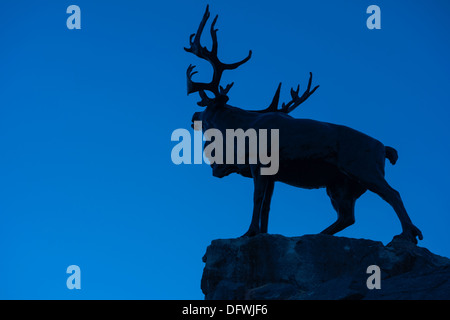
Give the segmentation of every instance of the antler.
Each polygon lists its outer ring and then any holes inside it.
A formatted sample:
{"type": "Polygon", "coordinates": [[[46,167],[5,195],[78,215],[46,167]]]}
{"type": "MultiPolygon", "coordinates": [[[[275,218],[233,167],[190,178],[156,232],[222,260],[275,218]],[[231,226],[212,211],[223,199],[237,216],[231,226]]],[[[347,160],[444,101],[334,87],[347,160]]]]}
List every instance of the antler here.
{"type": "Polygon", "coordinates": [[[200,23],[197,33],[190,35],[190,48],[183,48],[188,52],[194,53],[197,57],[207,60],[212,66],[214,71],[212,81],[208,83],[192,82],[192,76],[198,72],[194,71],[195,65],[190,65],[187,69],[187,94],[198,92],[203,99],[197,104],[205,106],[213,99],[207,97],[205,90],[212,92],[216,98],[220,96],[226,96],[234,83],[229,84],[224,88],[220,86],[220,82],[223,71],[235,69],[250,59],[252,54],[251,50],[246,58],[238,62],[230,64],[223,63],[218,59],[217,54],[218,43],[217,40],[217,33],[218,29],[213,29],[217,20],[218,14],[213,20],[210,31],[212,39],[212,47],[211,51],[206,48],[201,46],[200,42],[200,38],[206,23],[210,16],[209,5],[207,5],[206,10],[200,23]]]}
{"type": "Polygon", "coordinates": [[[287,103],[288,104],[283,103],[280,110],[278,107],[279,99],[281,87],[281,83],[279,84],[273,99],[271,103],[267,109],[256,111],[260,113],[277,112],[289,113],[310,97],[320,85],[315,86],[312,91],[310,91],[311,87],[312,79],[312,74],[310,71],[310,76],[307,88],[300,98],[299,95],[299,84],[295,91],[292,87],[290,92],[291,94],[292,100],[287,103]]]}

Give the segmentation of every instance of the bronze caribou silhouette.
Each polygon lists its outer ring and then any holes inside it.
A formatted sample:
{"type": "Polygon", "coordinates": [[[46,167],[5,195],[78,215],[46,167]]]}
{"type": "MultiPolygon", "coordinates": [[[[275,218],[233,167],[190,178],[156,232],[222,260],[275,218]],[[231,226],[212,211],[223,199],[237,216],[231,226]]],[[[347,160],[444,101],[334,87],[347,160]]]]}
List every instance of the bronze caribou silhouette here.
{"type": "Polygon", "coordinates": [[[306,91],[299,97],[299,87],[295,90],[291,89],[292,100],[278,107],[281,84],[277,88],[274,98],[268,108],[257,111],[244,110],[227,104],[229,99],[227,95],[233,84],[228,84],[224,89],[220,84],[222,72],[234,69],[251,59],[252,51],[244,60],[230,64],[223,63],[218,59],[217,52],[218,47],[216,23],[218,15],[211,24],[210,32],[212,39],[211,51],[200,45],[201,34],[210,15],[208,5],[197,31],[190,36],[190,47],[184,49],[200,58],[208,61],[213,67],[212,81],[208,83],[192,82],[195,66],[190,65],[187,70],[187,94],[198,92],[201,98],[197,105],[207,108],[201,112],[195,112],[192,121],[202,121],[202,131],[213,128],[223,132],[227,129],[279,129],[279,169],[275,175],[261,175],[260,168],[264,165],[259,162],[255,164],[222,164],[212,163],[213,176],[222,177],[234,172],[254,179],[254,202],[253,213],[249,229],[243,236],[253,236],[259,233],[267,233],[268,217],[275,182],[279,181],[297,187],[309,189],[325,187],[332,204],[338,215],[337,221],[321,232],[332,235],[355,223],[354,212],[355,201],[367,190],[374,192],[391,205],[400,220],[402,232],[398,237],[417,243],[416,237],[422,240],[422,233],[410,220],[399,193],[386,182],[384,167],[386,158],[394,165],[398,158],[397,152],[394,148],[385,146],[379,141],[360,132],[345,126],[305,119],[296,119],[287,115],[312,95],[318,87],[311,88],[312,76],[311,72],[306,91]],[[213,94],[212,98],[207,95],[206,90],[213,94]]]}

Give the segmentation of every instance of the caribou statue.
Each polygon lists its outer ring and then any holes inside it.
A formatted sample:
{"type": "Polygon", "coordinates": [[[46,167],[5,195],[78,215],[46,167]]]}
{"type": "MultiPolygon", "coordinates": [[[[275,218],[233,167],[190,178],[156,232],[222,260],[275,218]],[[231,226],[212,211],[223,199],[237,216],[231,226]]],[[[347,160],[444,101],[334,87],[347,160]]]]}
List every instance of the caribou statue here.
{"type": "Polygon", "coordinates": [[[193,124],[201,120],[203,132],[211,128],[224,132],[228,129],[256,129],[278,130],[279,138],[279,167],[277,173],[270,175],[262,175],[260,169],[265,165],[258,161],[254,163],[212,163],[213,176],[222,177],[234,172],[254,180],[253,213],[249,229],[243,236],[253,236],[260,233],[267,233],[270,204],[275,182],[279,181],[293,186],[308,189],[325,188],[338,217],[334,223],[321,232],[332,235],[355,223],[354,211],[355,201],[368,190],[377,194],[392,206],[401,223],[402,233],[396,237],[417,243],[416,237],[423,239],[422,233],[412,222],[405,208],[399,193],[385,181],[385,158],[395,165],[399,156],[394,148],[383,145],[380,141],[348,127],[314,120],[293,118],[289,114],[312,95],[319,86],[314,87],[311,91],[312,73],[306,91],[300,96],[298,86],[296,90],[291,89],[292,100],[279,106],[280,84],[270,105],[262,110],[246,110],[228,105],[228,95],[233,83],[226,85],[224,89],[220,84],[223,71],[236,69],[251,58],[252,51],[241,61],[229,64],[220,61],[217,54],[218,47],[216,23],[218,16],[211,23],[210,32],[212,40],[211,50],[201,45],[200,40],[203,30],[210,15],[208,5],[196,33],[190,36],[190,47],[185,50],[210,63],[213,69],[213,77],[209,83],[193,82],[192,77],[196,72],[191,64],[187,69],[187,94],[199,92],[201,100],[198,105],[206,108],[201,112],[195,112],[192,119],[193,124]]]}

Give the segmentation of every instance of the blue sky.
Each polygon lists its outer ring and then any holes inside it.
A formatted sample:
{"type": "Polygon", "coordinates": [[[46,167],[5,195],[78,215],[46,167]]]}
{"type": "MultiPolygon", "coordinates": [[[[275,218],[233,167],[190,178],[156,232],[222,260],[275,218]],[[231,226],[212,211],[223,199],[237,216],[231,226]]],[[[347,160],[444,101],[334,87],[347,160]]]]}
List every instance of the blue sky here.
{"type": "MultiPolygon", "coordinates": [[[[235,175],[220,179],[214,178],[208,165],[174,165],[171,160],[171,133],[178,128],[190,128],[191,115],[200,109],[197,95],[186,96],[185,70],[190,63],[197,64],[199,72],[196,79],[208,79],[212,73],[208,64],[185,52],[190,34],[196,31],[207,1],[56,1],[2,1],[0,5],[0,242],[0,299],[204,299],[199,285],[203,267],[201,258],[212,239],[238,237],[247,230],[251,217],[253,185],[251,180],[235,175]],[[81,290],[67,290],[65,269],[72,263],[81,267],[81,290]],[[68,30],[66,9],[71,3],[81,7],[81,30],[68,30]]],[[[270,103],[278,83],[283,82],[282,101],[289,101],[289,88],[298,84],[305,88],[310,70],[320,88],[291,115],[346,125],[361,131],[399,150],[399,160],[395,166],[386,163],[386,180],[400,192],[411,219],[423,231],[424,239],[419,244],[440,255],[450,256],[448,184],[449,176],[450,63],[448,1],[243,1],[227,0],[209,4],[212,15],[218,14],[219,57],[226,62],[240,60],[253,50],[252,59],[237,70],[224,73],[222,83],[236,82],[229,94],[231,105],[251,109],[266,107],[270,103]],[[368,30],[366,9],[371,3],[381,7],[381,30],[368,30]]],[[[335,221],[335,213],[324,190],[302,190],[278,183],[275,187],[268,232],[294,236],[319,232],[335,221]]],[[[337,235],[389,242],[401,229],[393,208],[369,191],[356,203],[356,223],[337,235]]]]}

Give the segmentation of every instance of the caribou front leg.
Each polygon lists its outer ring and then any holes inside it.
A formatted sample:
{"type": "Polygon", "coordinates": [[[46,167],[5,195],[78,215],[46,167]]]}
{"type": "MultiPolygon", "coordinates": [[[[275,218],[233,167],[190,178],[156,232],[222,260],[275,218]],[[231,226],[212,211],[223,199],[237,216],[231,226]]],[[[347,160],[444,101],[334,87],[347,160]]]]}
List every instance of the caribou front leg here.
{"type": "Polygon", "coordinates": [[[261,233],[267,233],[268,231],[268,222],[270,207],[270,205],[275,183],[273,180],[270,180],[267,185],[264,196],[263,204],[262,204],[260,221],[261,221],[260,225],[261,229],[261,233]]]}
{"type": "Polygon", "coordinates": [[[274,182],[267,176],[261,176],[259,170],[261,168],[257,167],[252,169],[252,174],[254,182],[254,195],[253,200],[254,204],[252,217],[250,226],[248,230],[243,236],[247,236],[249,237],[254,236],[262,232],[267,232],[267,227],[268,211],[270,207],[270,199],[272,195],[273,188],[274,182]],[[264,230],[262,230],[260,222],[263,214],[264,221],[264,230]]]}

